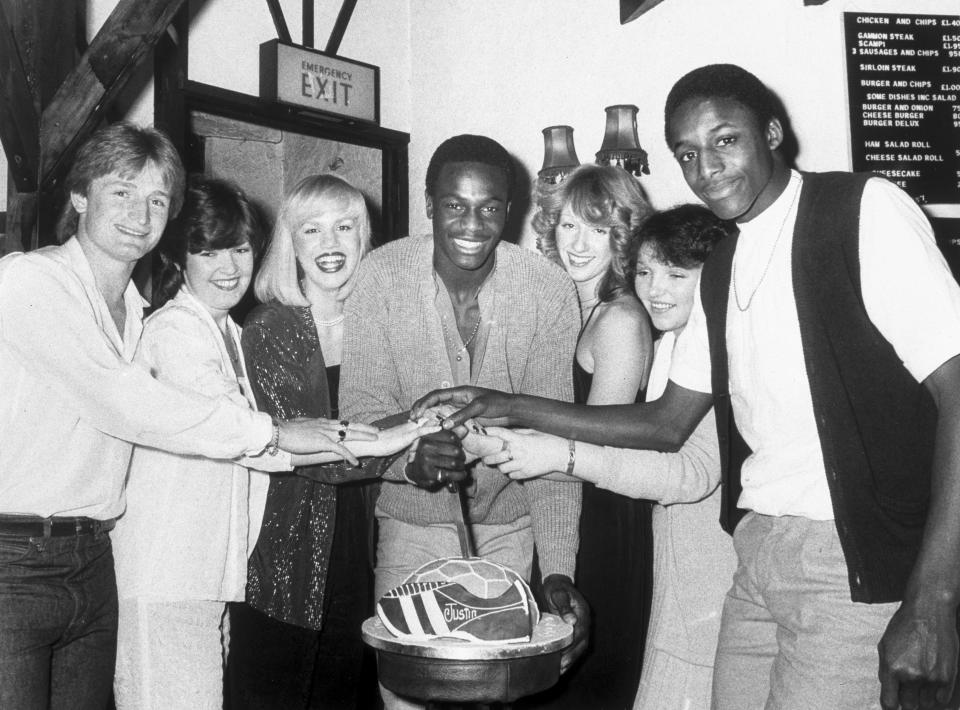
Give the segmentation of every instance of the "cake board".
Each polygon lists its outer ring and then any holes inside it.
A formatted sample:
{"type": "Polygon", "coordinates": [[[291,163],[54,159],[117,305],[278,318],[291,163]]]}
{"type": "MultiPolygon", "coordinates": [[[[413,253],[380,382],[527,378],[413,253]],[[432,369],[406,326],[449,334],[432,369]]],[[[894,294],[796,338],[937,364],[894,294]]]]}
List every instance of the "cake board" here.
{"type": "Polygon", "coordinates": [[[377,652],[379,680],[385,687],[402,696],[428,703],[508,703],[551,687],[559,679],[561,654],[572,642],[573,628],[556,615],[543,613],[528,642],[505,644],[477,644],[454,639],[434,639],[426,641],[415,641],[393,636],[375,615],[362,624],[362,639],[377,652]]]}

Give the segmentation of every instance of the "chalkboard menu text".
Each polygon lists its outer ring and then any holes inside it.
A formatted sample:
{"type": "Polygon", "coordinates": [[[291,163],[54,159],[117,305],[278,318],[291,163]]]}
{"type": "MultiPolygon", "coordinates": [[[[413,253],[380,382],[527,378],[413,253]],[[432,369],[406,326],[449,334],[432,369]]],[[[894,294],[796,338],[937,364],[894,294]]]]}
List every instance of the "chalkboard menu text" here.
{"type": "Polygon", "coordinates": [[[873,171],[884,175],[907,191],[919,203],[960,203],[960,17],[898,14],[868,14],[847,12],[844,16],[853,167],[854,171],[873,171]]]}

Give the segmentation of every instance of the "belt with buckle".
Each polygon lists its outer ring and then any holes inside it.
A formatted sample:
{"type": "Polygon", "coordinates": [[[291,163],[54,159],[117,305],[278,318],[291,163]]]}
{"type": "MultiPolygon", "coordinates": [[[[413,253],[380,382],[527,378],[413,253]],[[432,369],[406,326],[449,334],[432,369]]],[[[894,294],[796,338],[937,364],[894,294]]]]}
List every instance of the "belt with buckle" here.
{"type": "Polygon", "coordinates": [[[59,537],[89,535],[109,531],[115,526],[116,519],[100,520],[84,517],[65,517],[35,518],[27,516],[0,516],[0,534],[13,535],[27,537],[59,537]]]}

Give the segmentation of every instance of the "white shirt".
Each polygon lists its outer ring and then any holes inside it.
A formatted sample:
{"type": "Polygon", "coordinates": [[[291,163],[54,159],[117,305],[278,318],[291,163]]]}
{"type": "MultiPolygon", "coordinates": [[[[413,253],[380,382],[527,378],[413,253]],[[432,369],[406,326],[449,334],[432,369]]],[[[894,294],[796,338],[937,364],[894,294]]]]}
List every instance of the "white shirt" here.
{"type": "MultiPolygon", "coordinates": [[[[818,520],[831,520],[833,513],[801,345],[791,269],[791,256],[797,201],[803,178],[795,170],[786,189],[766,211],[742,225],[734,258],[735,278],[731,278],[726,330],[731,403],[740,433],[753,452],[741,470],[742,493],[738,506],[769,515],[796,515],[818,520]]],[[[960,351],[960,290],[937,246],[925,215],[905,193],[883,179],[869,179],[861,198],[859,245],[862,296],[867,315],[903,361],[905,367],[919,382],[960,351]]],[[[700,392],[711,392],[710,359],[705,319],[699,292],[691,317],[678,342],[669,378],[679,385],[700,392]]]]}
{"type": "Polygon", "coordinates": [[[211,399],[158,383],[145,369],[131,363],[141,333],[143,301],[131,283],[125,293],[126,319],[122,336],[118,331],[79,243],[73,238],[63,245],[0,258],[0,514],[82,516],[105,520],[118,516],[124,509],[123,489],[133,443],[226,459],[263,450],[273,434],[270,418],[224,398],[211,399]]]}
{"type": "MultiPolygon", "coordinates": [[[[265,474],[247,471],[246,465],[269,471],[290,471],[290,456],[282,452],[234,461],[180,455],[138,446],[134,450],[127,482],[127,509],[112,534],[119,598],[147,597],[157,599],[236,601],[244,599],[248,552],[252,549],[261,524],[268,480],[265,474]]],[[[162,381],[214,398],[226,397],[240,406],[255,409],[240,345],[240,328],[228,317],[228,331],[241,357],[239,382],[218,327],[204,307],[184,286],[175,298],[147,319],[135,359],[162,381]]]]}

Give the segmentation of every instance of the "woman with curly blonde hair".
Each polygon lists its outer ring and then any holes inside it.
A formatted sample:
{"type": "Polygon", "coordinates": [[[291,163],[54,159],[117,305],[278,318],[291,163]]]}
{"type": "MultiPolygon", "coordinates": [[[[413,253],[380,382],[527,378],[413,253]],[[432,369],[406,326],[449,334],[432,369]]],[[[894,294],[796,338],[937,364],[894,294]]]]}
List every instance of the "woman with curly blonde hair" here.
{"type": "MultiPolygon", "coordinates": [[[[576,401],[594,405],[642,402],[652,356],[652,339],[648,315],[632,290],[631,258],[635,229],[653,212],[637,181],[622,168],[585,165],[576,169],[554,190],[541,196],[540,209],[533,221],[540,251],[563,266],[577,287],[583,323],[577,344],[573,372],[576,401]]],[[[581,665],[570,671],[542,707],[631,707],[639,682],[642,649],[649,608],[651,558],[650,503],[630,498],[584,483],[576,582],[591,606],[593,621],[592,643],[581,665]]]]}

